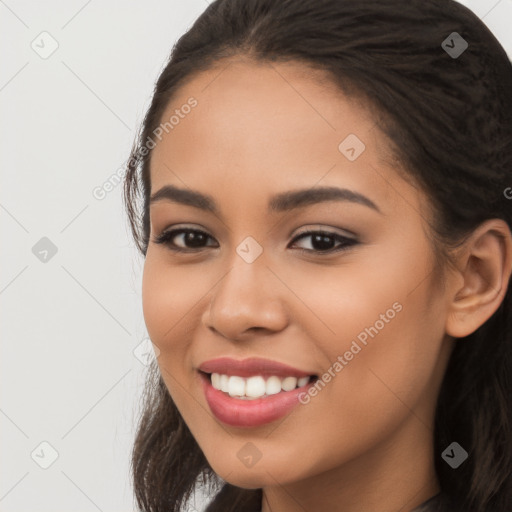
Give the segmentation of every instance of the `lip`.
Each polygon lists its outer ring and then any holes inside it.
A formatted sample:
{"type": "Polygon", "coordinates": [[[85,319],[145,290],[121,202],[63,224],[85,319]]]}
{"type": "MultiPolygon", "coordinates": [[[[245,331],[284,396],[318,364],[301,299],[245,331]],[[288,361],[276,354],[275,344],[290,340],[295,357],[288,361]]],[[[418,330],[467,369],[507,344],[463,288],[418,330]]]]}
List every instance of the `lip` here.
{"type": "Polygon", "coordinates": [[[202,371],[198,372],[205,397],[211,411],[218,420],[230,426],[239,427],[256,427],[273,422],[291,412],[299,403],[299,394],[306,393],[309,388],[315,384],[314,380],[303,386],[287,392],[283,391],[277,394],[252,400],[246,400],[234,398],[223,392],[214,388],[211,383],[210,376],[202,371]]]}
{"type": "Polygon", "coordinates": [[[305,377],[314,375],[314,373],[301,370],[279,362],[257,357],[254,357],[241,360],[237,360],[229,357],[222,357],[204,362],[197,368],[204,373],[217,373],[232,376],[248,377],[257,375],[268,376],[274,375],[283,378],[288,376],[305,377]]]}

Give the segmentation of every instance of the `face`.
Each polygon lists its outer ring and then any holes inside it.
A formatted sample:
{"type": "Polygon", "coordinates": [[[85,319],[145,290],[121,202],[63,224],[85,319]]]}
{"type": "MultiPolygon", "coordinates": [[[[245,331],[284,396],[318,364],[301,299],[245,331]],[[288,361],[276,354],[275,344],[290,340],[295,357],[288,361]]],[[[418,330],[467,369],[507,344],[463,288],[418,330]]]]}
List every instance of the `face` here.
{"type": "MultiPolygon", "coordinates": [[[[183,86],[168,106],[161,122],[176,117],[154,148],[151,161],[151,195],[169,186],[207,196],[209,201],[184,200],[185,195],[160,193],[150,205],[151,235],[143,273],[143,313],[150,338],[159,350],[158,364],[169,393],[213,469],[233,485],[250,488],[299,482],[330,471],[354,475],[391,459],[393,465],[415,446],[417,458],[400,466],[403,472],[429,457],[435,402],[451,346],[444,330],[446,303],[434,267],[434,256],[427,232],[429,201],[419,189],[400,178],[385,139],[370,112],[300,64],[260,64],[236,60],[200,74],[183,86]],[[215,390],[199,370],[205,362],[225,357],[239,361],[257,357],[292,366],[287,379],[271,380],[289,389],[251,401],[235,397],[239,385],[268,390],[270,376],[280,376],[279,369],[246,367],[245,379],[218,378],[229,392],[215,390]],[[293,382],[293,374],[317,377],[300,381],[293,382]],[[156,240],[166,233],[165,244],[156,240]]],[[[241,369],[221,364],[208,372],[240,377],[241,369]]]]}

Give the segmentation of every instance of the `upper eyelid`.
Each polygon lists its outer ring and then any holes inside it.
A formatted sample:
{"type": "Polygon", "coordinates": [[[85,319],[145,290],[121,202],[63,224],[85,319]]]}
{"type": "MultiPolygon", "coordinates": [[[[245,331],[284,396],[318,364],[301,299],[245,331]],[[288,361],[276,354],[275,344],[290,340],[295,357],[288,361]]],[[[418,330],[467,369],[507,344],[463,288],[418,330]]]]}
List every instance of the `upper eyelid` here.
{"type": "MultiPolygon", "coordinates": [[[[338,228],[328,228],[318,225],[312,227],[304,228],[304,230],[293,235],[294,239],[299,236],[312,233],[323,232],[329,235],[335,235],[347,238],[354,237],[352,238],[357,238],[356,234],[348,230],[344,230],[344,233],[340,233],[334,230],[338,228]]],[[[193,226],[182,226],[179,225],[161,230],[160,235],[177,231],[193,231],[200,232],[204,234],[213,239],[215,239],[205,228],[193,226]]],[[[290,232],[290,238],[292,235],[290,232]]]]}
{"type": "Polygon", "coordinates": [[[301,235],[315,233],[319,232],[348,238],[352,237],[355,238],[358,236],[356,234],[344,228],[341,233],[336,230],[341,228],[333,228],[317,226],[312,226],[314,227],[309,227],[297,233],[295,233],[294,238],[301,235]]]}

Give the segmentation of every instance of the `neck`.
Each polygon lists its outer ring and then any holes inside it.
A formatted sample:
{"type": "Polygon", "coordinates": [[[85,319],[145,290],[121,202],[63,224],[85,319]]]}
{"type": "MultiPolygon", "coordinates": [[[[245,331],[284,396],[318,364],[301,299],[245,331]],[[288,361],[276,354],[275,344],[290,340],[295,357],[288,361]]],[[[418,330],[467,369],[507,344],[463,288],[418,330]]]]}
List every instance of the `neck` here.
{"type": "Polygon", "coordinates": [[[287,484],[279,483],[263,488],[262,512],[295,512],[305,510],[335,510],[345,512],[354,512],[362,510],[377,510],[381,512],[411,512],[422,503],[439,492],[440,488],[434,466],[433,451],[433,431],[412,414],[399,429],[381,443],[366,451],[364,455],[307,479],[287,484]]]}

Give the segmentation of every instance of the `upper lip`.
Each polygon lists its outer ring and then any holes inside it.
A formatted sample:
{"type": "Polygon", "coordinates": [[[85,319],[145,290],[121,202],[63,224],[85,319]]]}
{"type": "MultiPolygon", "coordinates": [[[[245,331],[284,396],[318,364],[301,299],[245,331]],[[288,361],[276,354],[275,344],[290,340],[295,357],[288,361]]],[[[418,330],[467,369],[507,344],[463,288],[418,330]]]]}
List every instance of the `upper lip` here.
{"type": "Polygon", "coordinates": [[[248,377],[256,375],[263,375],[267,376],[272,375],[283,377],[291,376],[300,377],[306,377],[315,374],[295,368],[282,363],[263,358],[253,357],[241,360],[237,360],[229,357],[221,357],[201,363],[198,368],[201,371],[207,373],[217,373],[232,376],[248,377]]]}

